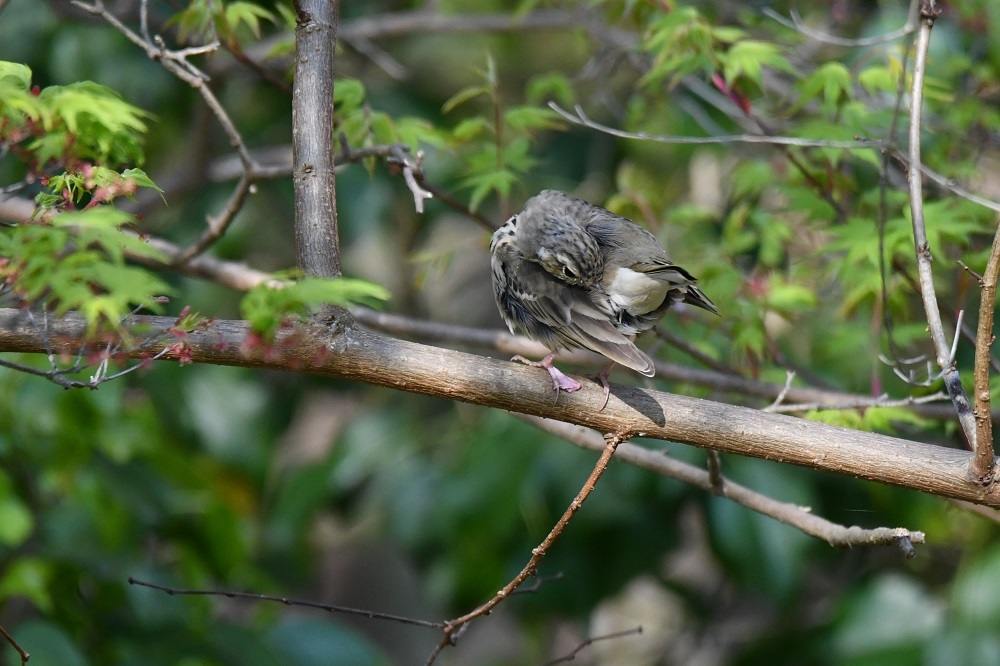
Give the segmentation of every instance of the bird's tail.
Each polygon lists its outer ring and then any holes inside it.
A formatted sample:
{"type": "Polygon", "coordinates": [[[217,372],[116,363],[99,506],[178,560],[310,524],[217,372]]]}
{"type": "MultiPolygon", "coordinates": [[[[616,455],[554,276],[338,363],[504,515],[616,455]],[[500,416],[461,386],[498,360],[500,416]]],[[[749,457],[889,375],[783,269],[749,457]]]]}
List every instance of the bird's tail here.
{"type": "Polygon", "coordinates": [[[691,284],[686,286],[686,293],[683,299],[683,302],[702,308],[714,314],[718,315],[719,313],[715,305],[697,286],[691,284]]]}

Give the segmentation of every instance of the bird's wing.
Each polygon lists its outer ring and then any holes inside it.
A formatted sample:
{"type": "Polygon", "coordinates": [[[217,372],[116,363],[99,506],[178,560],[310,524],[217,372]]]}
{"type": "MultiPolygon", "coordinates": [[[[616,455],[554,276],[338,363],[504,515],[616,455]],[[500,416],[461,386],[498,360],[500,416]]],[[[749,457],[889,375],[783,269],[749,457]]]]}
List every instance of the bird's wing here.
{"type": "Polygon", "coordinates": [[[719,314],[715,305],[696,285],[697,280],[685,269],[667,260],[637,261],[628,267],[655,279],[664,281],[670,284],[671,297],[666,300],[672,302],[684,302],[704,309],[715,314],[719,314]]]}
{"type": "Polygon", "coordinates": [[[546,338],[555,338],[559,346],[586,348],[601,354],[613,361],[648,376],[654,376],[653,360],[634,345],[631,340],[616,329],[610,318],[610,313],[600,309],[588,291],[556,281],[535,264],[524,261],[508,279],[508,288],[511,292],[511,298],[521,310],[520,319],[531,323],[526,328],[527,335],[544,342],[546,338]]]}

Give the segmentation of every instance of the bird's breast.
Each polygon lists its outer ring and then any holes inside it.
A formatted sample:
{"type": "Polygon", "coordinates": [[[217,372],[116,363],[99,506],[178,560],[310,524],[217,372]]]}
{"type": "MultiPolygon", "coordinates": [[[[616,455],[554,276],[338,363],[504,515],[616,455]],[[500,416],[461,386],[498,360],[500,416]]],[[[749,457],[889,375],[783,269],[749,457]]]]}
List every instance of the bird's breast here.
{"type": "Polygon", "coordinates": [[[663,304],[670,286],[667,281],[655,279],[644,273],[620,266],[605,282],[607,294],[616,308],[626,311],[634,315],[642,315],[657,309],[663,304]]]}

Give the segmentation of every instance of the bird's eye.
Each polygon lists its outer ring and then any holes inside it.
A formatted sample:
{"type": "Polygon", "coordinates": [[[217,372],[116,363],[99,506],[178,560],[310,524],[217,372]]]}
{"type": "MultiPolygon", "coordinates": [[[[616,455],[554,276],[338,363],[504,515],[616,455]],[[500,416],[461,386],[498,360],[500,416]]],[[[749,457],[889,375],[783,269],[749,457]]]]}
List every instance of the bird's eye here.
{"type": "Polygon", "coordinates": [[[568,278],[575,279],[577,276],[573,270],[568,267],[563,266],[563,272],[564,276],[568,278]]]}

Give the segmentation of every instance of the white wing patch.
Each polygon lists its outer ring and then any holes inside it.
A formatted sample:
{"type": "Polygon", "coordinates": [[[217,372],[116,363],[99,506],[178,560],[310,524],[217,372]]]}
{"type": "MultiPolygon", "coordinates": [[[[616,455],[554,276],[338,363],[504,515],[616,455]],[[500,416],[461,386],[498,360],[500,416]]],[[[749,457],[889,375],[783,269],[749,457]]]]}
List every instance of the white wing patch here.
{"type": "Polygon", "coordinates": [[[662,305],[671,285],[668,281],[649,277],[647,274],[622,267],[617,270],[608,289],[608,294],[613,304],[618,308],[634,315],[641,315],[653,311],[662,305]]]}

